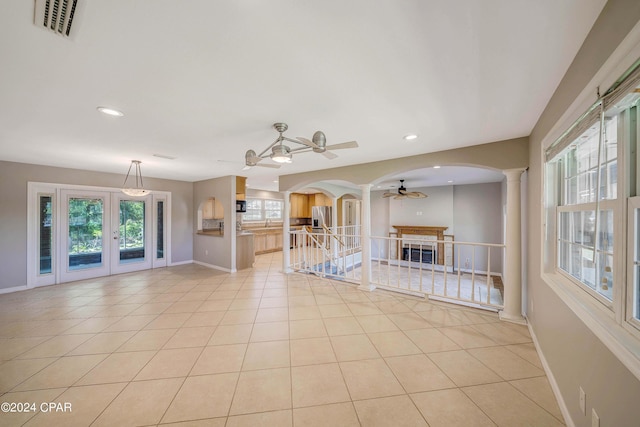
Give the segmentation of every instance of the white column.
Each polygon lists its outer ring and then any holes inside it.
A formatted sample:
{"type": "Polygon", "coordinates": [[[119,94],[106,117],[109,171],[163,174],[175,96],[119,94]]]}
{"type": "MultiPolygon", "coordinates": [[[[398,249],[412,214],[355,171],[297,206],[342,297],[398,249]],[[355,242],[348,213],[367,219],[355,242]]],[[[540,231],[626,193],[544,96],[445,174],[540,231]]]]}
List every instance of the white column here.
{"type": "Polygon", "coordinates": [[[332,249],[333,247],[332,253],[335,259],[337,259],[339,250],[339,244],[337,240],[338,236],[338,214],[337,216],[338,198],[333,196],[332,201],[332,212],[331,216],[332,226],[331,228],[333,233],[336,238],[332,240],[332,249]]]}
{"type": "Polygon", "coordinates": [[[292,272],[290,265],[290,198],[291,191],[283,192],[284,196],[283,215],[283,258],[282,272],[287,273],[287,274],[292,272]]]}
{"type": "Polygon", "coordinates": [[[371,284],[371,211],[370,194],[371,184],[365,184],[360,186],[362,193],[362,214],[361,235],[362,255],[361,274],[362,272],[361,283],[358,289],[369,291],[375,290],[375,285],[371,284]]]}
{"type": "Polygon", "coordinates": [[[507,206],[506,222],[505,251],[505,263],[504,270],[505,274],[504,289],[504,310],[500,312],[500,319],[514,323],[527,324],[522,314],[522,288],[521,231],[521,175],[525,169],[512,169],[502,171],[507,178],[507,198],[506,202],[507,206]]]}

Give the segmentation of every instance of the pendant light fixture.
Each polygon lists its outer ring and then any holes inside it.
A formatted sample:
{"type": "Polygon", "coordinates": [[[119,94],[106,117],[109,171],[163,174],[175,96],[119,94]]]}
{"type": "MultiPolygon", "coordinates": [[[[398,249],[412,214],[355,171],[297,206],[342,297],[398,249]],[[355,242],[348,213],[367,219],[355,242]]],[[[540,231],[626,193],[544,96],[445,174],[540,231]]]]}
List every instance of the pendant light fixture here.
{"type": "Polygon", "coordinates": [[[135,197],[142,197],[147,195],[152,191],[144,189],[143,185],[143,181],[140,167],[141,161],[137,160],[132,160],[123,185],[122,192],[127,195],[135,197]],[[135,164],[135,187],[127,187],[127,182],[129,178],[131,170],[134,166],[135,164]]]}

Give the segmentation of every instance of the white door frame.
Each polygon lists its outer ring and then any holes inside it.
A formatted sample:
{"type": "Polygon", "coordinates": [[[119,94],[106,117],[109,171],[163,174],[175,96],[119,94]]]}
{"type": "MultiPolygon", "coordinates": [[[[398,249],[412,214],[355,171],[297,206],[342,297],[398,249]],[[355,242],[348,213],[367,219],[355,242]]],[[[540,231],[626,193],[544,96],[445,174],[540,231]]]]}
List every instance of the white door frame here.
{"type": "MultiPolygon", "coordinates": [[[[59,249],[62,242],[66,242],[66,236],[61,228],[63,209],[61,204],[65,203],[61,196],[63,191],[77,192],[79,194],[107,192],[113,194],[120,194],[120,188],[88,186],[34,182],[28,182],[27,198],[27,288],[63,283],[69,280],[64,280],[65,275],[61,275],[60,260],[66,251],[59,249]],[[51,272],[41,274],[39,260],[39,196],[52,196],[52,265],[51,272]]],[[[150,264],[147,268],[165,267],[171,264],[171,192],[153,190],[151,199],[150,220],[152,225],[150,250],[150,264]],[[157,204],[159,200],[163,202],[164,211],[163,248],[162,258],[157,258],[158,229],[157,224],[157,204]]],[[[105,275],[115,274],[109,269],[105,275]]],[[[110,232],[109,239],[113,238],[110,232]]],[[[72,280],[80,280],[79,277],[72,280]]]]}

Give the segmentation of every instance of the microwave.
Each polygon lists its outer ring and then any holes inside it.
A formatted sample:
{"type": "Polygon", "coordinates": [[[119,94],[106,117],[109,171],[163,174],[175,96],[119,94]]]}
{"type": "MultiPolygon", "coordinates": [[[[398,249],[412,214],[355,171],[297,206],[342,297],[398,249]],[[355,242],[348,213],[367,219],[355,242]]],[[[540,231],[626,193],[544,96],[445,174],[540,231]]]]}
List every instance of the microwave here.
{"type": "Polygon", "coordinates": [[[236,203],[236,212],[246,212],[246,201],[242,200],[237,200],[236,203]]]}

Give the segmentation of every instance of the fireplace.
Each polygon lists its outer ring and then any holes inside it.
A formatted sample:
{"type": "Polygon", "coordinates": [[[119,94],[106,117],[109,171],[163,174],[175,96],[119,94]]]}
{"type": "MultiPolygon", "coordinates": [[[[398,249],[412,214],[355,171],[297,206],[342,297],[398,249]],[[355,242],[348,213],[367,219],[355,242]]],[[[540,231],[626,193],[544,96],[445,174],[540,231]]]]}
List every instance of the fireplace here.
{"type": "Polygon", "coordinates": [[[407,261],[419,262],[422,261],[422,263],[433,263],[433,249],[429,248],[425,248],[403,247],[402,250],[402,260],[407,261]]]}

